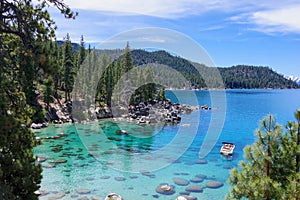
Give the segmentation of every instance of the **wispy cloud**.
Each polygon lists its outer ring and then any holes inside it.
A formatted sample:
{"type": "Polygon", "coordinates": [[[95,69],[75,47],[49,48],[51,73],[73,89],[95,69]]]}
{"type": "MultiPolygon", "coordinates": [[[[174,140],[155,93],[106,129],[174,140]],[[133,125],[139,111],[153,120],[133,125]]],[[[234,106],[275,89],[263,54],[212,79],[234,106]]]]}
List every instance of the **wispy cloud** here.
{"type": "Polygon", "coordinates": [[[278,6],[272,5],[267,6],[265,5],[261,7],[265,9],[258,9],[232,16],[229,20],[237,24],[245,24],[249,25],[248,30],[256,31],[261,32],[272,35],[277,34],[295,33],[300,34],[300,3],[296,4],[290,3],[292,4],[287,4],[278,6]]]}
{"type": "MultiPolygon", "coordinates": [[[[248,2],[245,0],[208,0],[210,1],[204,0],[149,0],[145,1],[127,0],[103,0],[99,2],[98,0],[91,0],[87,1],[77,0],[66,0],[66,3],[72,8],[79,9],[92,10],[113,12],[113,14],[122,14],[124,15],[139,14],[163,18],[179,18],[191,15],[197,15],[205,13],[212,10],[221,10],[226,11],[240,6],[242,2],[248,2]]],[[[248,8],[248,3],[245,3],[247,6],[248,8]]]]}
{"type": "Polygon", "coordinates": [[[262,31],[264,31],[270,33],[286,33],[291,32],[300,33],[300,5],[293,7],[289,7],[278,9],[273,10],[261,11],[256,12],[249,18],[250,22],[252,22],[257,25],[257,30],[262,31]]]}
{"type": "Polygon", "coordinates": [[[200,29],[199,31],[214,31],[219,30],[225,28],[225,26],[223,25],[215,25],[217,26],[212,26],[200,29]]]}
{"type": "Polygon", "coordinates": [[[100,1],[96,0],[90,0],[86,1],[78,0],[66,0],[66,2],[71,8],[78,9],[88,10],[91,12],[96,11],[100,11],[113,16],[120,15],[126,16],[139,15],[170,19],[176,19],[194,15],[202,15],[211,11],[227,13],[233,15],[229,19],[233,22],[239,24],[248,24],[253,25],[252,30],[268,33],[287,33],[289,32],[300,33],[300,4],[298,0],[287,0],[283,1],[265,0],[254,0],[250,1],[246,0],[178,0],[149,0],[145,1],[127,0],[104,0],[100,1]]]}

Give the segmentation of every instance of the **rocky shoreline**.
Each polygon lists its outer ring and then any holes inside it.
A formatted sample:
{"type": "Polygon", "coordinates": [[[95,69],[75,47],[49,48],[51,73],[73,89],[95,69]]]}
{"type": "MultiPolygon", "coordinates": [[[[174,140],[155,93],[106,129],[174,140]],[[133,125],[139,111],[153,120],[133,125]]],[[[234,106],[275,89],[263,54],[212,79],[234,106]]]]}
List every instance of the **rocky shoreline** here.
{"type": "Polygon", "coordinates": [[[182,104],[175,104],[170,101],[166,100],[167,101],[155,101],[143,102],[136,106],[129,106],[128,110],[129,112],[127,115],[123,116],[127,119],[132,120],[136,120],[138,124],[139,123],[155,123],[159,122],[174,123],[179,123],[181,120],[180,114],[188,114],[194,111],[194,110],[198,110],[202,108],[201,106],[193,106],[182,104]]]}
{"type": "Polygon", "coordinates": [[[106,106],[104,107],[96,107],[92,105],[89,109],[85,108],[83,112],[87,114],[87,118],[83,119],[76,119],[76,117],[72,116],[72,102],[60,103],[54,103],[46,110],[47,112],[44,120],[39,123],[33,123],[29,126],[34,129],[38,129],[43,128],[48,126],[48,123],[60,124],[67,123],[75,123],[79,122],[84,123],[93,120],[99,120],[107,118],[117,118],[123,120],[127,120],[135,122],[139,124],[146,124],[162,122],[175,124],[180,123],[182,114],[188,114],[196,110],[211,110],[212,108],[206,105],[202,106],[194,106],[183,104],[177,104],[173,103],[169,100],[160,101],[154,100],[150,100],[152,101],[142,102],[137,105],[131,105],[127,107],[123,106],[118,106],[112,109],[106,106]]]}

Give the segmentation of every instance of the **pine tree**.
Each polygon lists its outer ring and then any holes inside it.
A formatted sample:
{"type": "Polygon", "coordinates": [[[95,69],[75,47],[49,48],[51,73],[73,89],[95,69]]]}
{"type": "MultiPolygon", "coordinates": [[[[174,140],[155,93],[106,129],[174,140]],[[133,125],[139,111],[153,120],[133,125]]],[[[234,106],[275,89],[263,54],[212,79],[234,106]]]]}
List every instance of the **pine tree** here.
{"type": "Polygon", "coordinates": [[[41,179],[41,166],[37,164],[32,149],[36,144],[34,135],[27,126],[30,123],[32,115],[32,108],[27,104],[35,100],[33,92],[34,90],[34,82],[37,81],[36,73],[40,71],[46,72],[45,63],[47,59],[45,52],[42,52],[40,48],[43,43],[53,39],[55,27],[46,9],[48,5],[53,5],[61,11],[66,17],[73,18],[75,15],[62,1],[52,0],[33,3],[31,0],[13,0],[9,1],[0,1],[0,100],[0,183],[0,199],[5,200],[37,200],[38,198],[34,193],[39,187],[41,179]]]}
{"type": "Polygon", "coordinates": [[[256,132],[257,140],[253,145],[245,147],[244,151],[245,157],[247,161],[240,162],[240,171],[237,169],[232,169],[229,181],[232,186],[230,194],[227,197],[227,199],[240,199],[247,198],[251,200],[262,199],[268,200],[273,199],[298,199],[300,188],[297,182],[299,179],[299,168],[297,168],[297,155],[299,155],[299,145],[297,144],[298,124],[290,121],[287,126],[287,133],[284,133],[282,127],[276,124],[274,116],[270,115],[261,121],[261,128],[256,132]]]}
{"type": "Polygon", "coordinates": [[[86,56],[85,44],[84,40],[83,35],[81,37],[80,44],[78,52],[78,56],[77,67],[76,73],[77,72],[84,60],[86,56]]]}
{"type": "Polygon", "coordinates": [[[51,102],[52,104],[54,101],[54,95],[53,80],[51,76],[45,81],[44,89],[43,93],[44,101],[46,104],[46,109],[48,110],[51,102]]]}
{"type": "Polygon", "coordinates": [[[39,189],[39,185],[41,180],[41,172],[42,170],[40,165],[35,164],[35,160],[32,149],[36,144],[34,140],[34,135],[30,130],[20,123],[21,119],[17,120],[18,117],[13,115],[2,102],[7,102],[7,100],[3,94],[2,88],[0,94],[1,101],[0,122],[1,129],[0,134],[0,199],[6,200],[15,199],[15,200],[38,199],[34,192],[39,189]]]}
{"type": "Polygon", "coordinates": [[[64,63],[63,61],[64,69],[64,81],[65,97],[65,101],[71,101],[71,97],[70,95],[72,91],[73,88],[75,73],[76,75],[74,62],[73,47],[70,38],[69,34],[67,34],[67,35],[64,42],[63,49],[63,55],[64,63]]]}
{"type": "Polygon", "coordinates": [[[145,83],[143,92],[142,93],[144,101],[146,101],[154,99],[154,94],[156,94],[156,84],[154,82],[154,78],[155,80],[153,69],[152,71],[151,67],[147,66],[144,70],[143,74],[144,76],[145,83]]]}
{"type": "Polygon", "coordinates": [[[129,42],[128,41],[124,50],[124,53],[121,65],[122,65],[122,67],[121,72],[123,76],[126,72],[126,81],[127,79],[128,81],[129,75],[127,72],[129,72],[129,70],[133,67],[133,63],[130,50],[129,42]]]}
{"type": "Polygon", "coordinates": [[[54,97],[58,99],[60,98],[60,97],[58,93],[58,90],[63,88],[63,76],[64,72],[63,59],[63,47],[58,47],[56,40],[55,42],[54,50],[56,53],[56,66],[57,70],[53,73],[54,85],[54,92],[55,90],[54,97]]]}

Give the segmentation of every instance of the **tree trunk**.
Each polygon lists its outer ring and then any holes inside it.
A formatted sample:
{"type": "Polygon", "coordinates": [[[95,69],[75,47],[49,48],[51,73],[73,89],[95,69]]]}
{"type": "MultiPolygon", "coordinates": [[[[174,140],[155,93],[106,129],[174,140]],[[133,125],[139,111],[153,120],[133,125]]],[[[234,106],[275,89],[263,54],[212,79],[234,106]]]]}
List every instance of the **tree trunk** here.
{"type": "MultiPolygon", "coordinates": [[[[297,138],[297,146],[299,146],[300,144],[300,119],[298,119],[298,123],[297,138]]],[[[299,171],[300,165],[299,167],[300,163],[300,157],[297,153],[296,158],[296,173],[300,172],[299,171]]],[[[298,186],[300,181],[297,177],[296,182],[296,189],[298,186]]],[[[298,200],[299,200],[298,194],[298,190],[295,195],[295,199],[298,200]]]]}
{"type": "MultiPolygon", "coordinates": [[[[297,130],[297,139],[296,137],[297,146],[299,146],[300,144],[300,110],[297,110],[295,114],[295,117],[297,120],[298,125],[297,130]]],[[[300,154],[299,156],[297,152],[296,157],[296,171],[294,172],[298,173],[299,172],[300,164],[300,154]]],[[[297,188],[300,182],[300,181],[297,177],[296,182],[296,188],[297,188]]],[[[298,190],[297,193],[295,195],[295,199],[298,200],[299,200],[298,190]]]]}
{"type": "MultiPolygon", "coordinates": [[[[300,143],[300,120],[298,120],[298,124],[297,137],[297,144],[299,147],[300,143]]],[[[300,165],[299,167],[300,163],[300,156],[298,155],[296,155],[296,172],[299,172],[300,165]]]]}
{"type": "MultiPolygon", "coordinates": [[[[3,50],[2,37],[2,33],[0,33],[0,73],[3,67],[3,64],[1,63],[3,60],[3,50]]],[[[2,11],[3,13],[2,8],[3,8],[2,1],[0,1],[0,27],[1,25],[2,23],[4,24],[3,22],[2,11]]],[[[3,28],[1,27],[0,28],[1,29],[3,28]]]]}
{"type": "MultiPolygon", "coordinates": [[[[270,146],[271,144],[271,138],[270,133],[271,135],[271,128],[272,118],[270,115],[269,124],[268,130],[267,135],[268,133],[267,142],[267,150],[268,156],[270,159],[272,155],[270,146]]],[[[266,163],[266,176],[269,177],[270,177],[271,166],[271,162],[267,160],[266,163]]],[[[266,192],[266,200],[271,200],[270,196],[270,192],[268,189],[266,192]]]]}

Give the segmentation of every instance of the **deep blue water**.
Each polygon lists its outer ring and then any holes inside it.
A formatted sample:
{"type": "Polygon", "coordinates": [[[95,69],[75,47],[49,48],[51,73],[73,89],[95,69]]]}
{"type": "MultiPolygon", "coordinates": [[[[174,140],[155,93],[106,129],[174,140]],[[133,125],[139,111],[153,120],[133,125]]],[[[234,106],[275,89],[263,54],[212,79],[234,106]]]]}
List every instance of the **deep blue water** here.
{"type": "Polygon", "coordinates": [[[188,186],[179,186],[174,184],[173,179],[178,177],[190,180],[198,174],[205,174],[208,178],[200,183],[190,183],[189,185],[205,186],[207,182],[214,180],[223,182],[224,186],[218,189],[204,188],[203,193],[190,193],[200,199],[223,199],[230,187],[226,182],[229,176],[230,168],[237,167],[238,163],[243,157],[243,149],[246,145],[254,143],[254,132],[258,127],[259,121],[268,114],[274,114],[279,124],[283,124],[294,119],[293,115],[296,109],[300,109],[300,90],[232,90],[216,91],[167,91],[166,96],[174,102],[193,105],[210,105],[213,110],[205,110],[195,111],[190,114],[182,115],[182,122],[177,125],[169,125],[159,124],[150,126],[115,120],[104,120],[87,124],[67,125],[53,125],[36,133],[40,137],[52,136],[63,132],[68,136],[58,139],[45,139],[42,144],[35,149],[36,155],[48,157],[48,160],[41,165],[46,166],[59,159],[66,159],[67,163],[57,164],[55,168],[44,168],[41,189],[49,191],[48,195],[42,196],[41,200],[50,198],[58,192],[62,192],[66,195],[61,199],[75,199],[85,196],[89,197],[96,196],[103,198],[110,192],[116,192],[122,195],[125,200],[139,199],[143,200],[158,199],[174,200],[188,186]],[[232,160],[226,160],[219,155],[219,150],[223,141],[234,142],[236,147],[232,160]],[[175,186],[176,193],[170,196],[158,194],[155,189],[160,183],[167,183],[175,186]],[[87,189],[91,192],[83,195],[77,193],[75,189],[87,189]],[[117,134],[121,129],[126,130],[128,135],[117,134]],[[205,160],[208,164],[197,164],[198,159],[205,160]]]}

